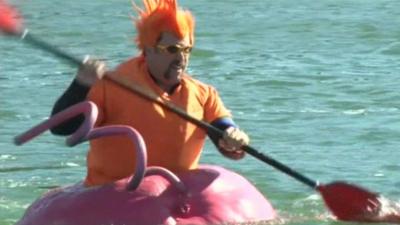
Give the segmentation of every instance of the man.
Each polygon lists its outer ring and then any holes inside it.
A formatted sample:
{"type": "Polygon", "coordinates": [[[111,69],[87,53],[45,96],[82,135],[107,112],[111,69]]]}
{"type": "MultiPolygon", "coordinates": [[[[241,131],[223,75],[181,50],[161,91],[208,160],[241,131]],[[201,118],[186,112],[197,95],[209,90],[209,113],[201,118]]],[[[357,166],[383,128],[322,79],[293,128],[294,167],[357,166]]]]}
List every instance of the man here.
{"type": "MultiPolygon", "coordinates": [[[[117,124],[129,125],[138,130],[144,138],[148,152],[148,166],[161,166],[175,172],[193,169],[197,167],[207,132],[161,107],[130,92],[107,80],[102,78],[106,73],[127,78],[155,93],[164,101],[168,101],[188,112],[191,116],[210,123],[224,131],[223,138],[210,134],[209,135],[222,154],[233,159],[241,159],[245,154],[239,147],[249,144],[249,139],[246,134],[236,127],[229,112],[224,106],[215,89],[192,78],[185,72],[189,62],[189,58],[194,42],[194,19],[190,12],[180,9],[177,4],[176,0],[144,0],[145,10],[137,8],[139,16],[136,21],[136,27],[138,32],[137,45],[141,52],[140,56],[130,59],[120,65],[113,71],[107,72],[104,63],[94,60],[86,60],[71,85],[55,104],[52,115],[72,105],[85,100],[93,101],[99,107],[99,116],[95,126],[103,126],[117,124]]],[[[89,186],[105,184],[129,176],[134,172],[135,160],[133,145],[127,137],[107,137],[91,141],[87,160],[88,166],[88,171],[85,184],[89,186]]],[[[77,117],[53,129],[53,134],[66,135],[73,133],[82,122],[83,117],[77,117]]]]}

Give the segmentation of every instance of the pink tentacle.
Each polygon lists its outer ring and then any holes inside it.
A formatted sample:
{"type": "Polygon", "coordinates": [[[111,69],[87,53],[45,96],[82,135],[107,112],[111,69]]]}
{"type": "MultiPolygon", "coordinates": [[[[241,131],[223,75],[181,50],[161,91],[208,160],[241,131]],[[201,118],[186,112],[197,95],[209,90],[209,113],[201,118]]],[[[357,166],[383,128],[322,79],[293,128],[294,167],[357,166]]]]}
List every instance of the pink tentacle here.
{"type": "Polygon", "coordinates": [[[187,215],[191,210],[191,205],[187,200],[191,195],[191,194],[186,186],[174,173],[167,169],[163,167],[153,166],[149,166],[146,171],[145,176],[158,175],[162,176],[165,179],[170,182],[171,186],[175,187],[179,192],[179,193],[176,197],[176,204],[174,207],[174,212],[176,212],[180,214],[181,215],[187,215]]]}
{"type": "Polygon", "coordinates": [[[123,125],[112,125],[114,126],[109,126],[97,128],[93,129],[87,136],[88,140],[94,139],[106,136],[121,135],[126,135],[132,140],[135,145],[136,155],[136,165],[135,172],[133,176],[130,180],[128,184],[126,189],[129,191],[135,190],[140,184],[145,174],[147,165],[147,155],[146,146],[142,137],[139,132],[131,127],[123,125]]]}
{"type": "Polygon", "coordinates": [[[188,194],[187,189],[181,180],[172,172],[162,167],[150,167],[146,169],[147,165],[147,155],[146,146],[142,137],[139,132],[131,127],[124,125],[116,125],[94,128],[95,123],[98,115],[98,111],[97,106],[92,102],[86,101],[70,107],[63,111],[56,114],[55,115],[14,138],[15,145],[21,145],[31,140],[46,131],[80,114],[84,114],[85,120],[76,132],[66,139],[66,144],[72,147],[82,142],[107,136],[123,135],[127,135],[134,144],[136,152],[136,164],[135,173],[130,180],[127,186],[127,190],[130,191],[135,190],[140,184],[145,175],[160,175],[169,181],[172,185],[176,187],[178,191],[185,195],[188,194]]]}
{"type": "Polygon", "coordinates": [[[166,179],[174,186],[183,194],[188,194],[187,189],[183,182],[172,172],[169,170],[163,167],[154,166],[150,166],[149,168],[148,166],[145,175],[146,176],[156,175],[160,175],[166,179]]]}
{"type": "Polygon", "coordinates": [[[19,135],[14,138],[14,143],[17,145],[21,145],[27,142],[46,131],[60,124],[65,121],[74,117],[80,114],[84,114],[85,118],[84,122],[74,134],[69,137],[66,141],[68,146],[73,146],[83,141],[87,133],[92,129],[97,118],[98,110],[94,102],[86,101],[81,103],[74,105],[63,111],[56,114],[50,118],[37,125],[25,132],[19,135]]]}

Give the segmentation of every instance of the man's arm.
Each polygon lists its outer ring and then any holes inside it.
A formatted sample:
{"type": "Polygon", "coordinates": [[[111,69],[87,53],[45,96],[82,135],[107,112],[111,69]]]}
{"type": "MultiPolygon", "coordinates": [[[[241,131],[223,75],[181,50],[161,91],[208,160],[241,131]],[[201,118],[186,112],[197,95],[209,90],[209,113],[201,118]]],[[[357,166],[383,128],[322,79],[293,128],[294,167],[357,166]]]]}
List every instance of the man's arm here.
{"type": "MultiPolygon", "coordinates": [[[[56,102],[53,107],[51,114],[52,116],[57,113],[62,111],[73,105],[81,102],[85,100],[87,95],[89,92],[91,87],[96,81],[101,79],[104,75],[106,70],[106,66],[103,62],[86,58],[83,65],[79,69],[75,78],[71,84],[68,88],[63,94],[56,102]]],[[[75,132],[80,126],[84,120],[84,115],[79,115],[55,127],[50,129],[51,133],[58,135],[69,135],[75,132]]]]}
{"type": "MultiPolygon", "coordinates": [[[[86,86],[81,84],[75,78],[68,88],[63,94],[56,102],[53,107],[51,114],[51,116],[55,115],[55,114],[64,110],[73,105],[81,102],[85,100],[90,88],[86,86]]],[[[70,119],[55,127],[50,129],[51,133],[57,135],[69,135],[75,132],[84,121],[84,115],[79,115],[75,117],[70,119]]]]}
{"type": "Polygon", "coordinates": [[[231,118],[226,117],[224,118],[220,118],[212,122],[211,125],[225,132],[222,137],[212,132],[208,132],[208,135],[214,144],[221,153],[222,154],[227,157],[236,160],[243,158],[245,156],[245,152],[239,148],[242,146],[249,144],[249,138],[244,132],[240,130],[231,118]]]}

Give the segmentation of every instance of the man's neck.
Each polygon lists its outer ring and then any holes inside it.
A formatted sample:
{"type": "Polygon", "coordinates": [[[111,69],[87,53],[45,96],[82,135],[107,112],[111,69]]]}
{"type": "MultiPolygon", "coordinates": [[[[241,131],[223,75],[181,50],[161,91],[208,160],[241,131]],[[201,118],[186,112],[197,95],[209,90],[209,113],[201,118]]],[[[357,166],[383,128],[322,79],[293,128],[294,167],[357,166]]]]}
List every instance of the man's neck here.
{"type": "Polygon", "coordinates": [[[175,91],[175,89],[181,84],[171,85],[173,86],[165,85],[154,77],[149,71],[149,74],[152,80],[164,91],[170,95],[171,94],[175,91]]]}

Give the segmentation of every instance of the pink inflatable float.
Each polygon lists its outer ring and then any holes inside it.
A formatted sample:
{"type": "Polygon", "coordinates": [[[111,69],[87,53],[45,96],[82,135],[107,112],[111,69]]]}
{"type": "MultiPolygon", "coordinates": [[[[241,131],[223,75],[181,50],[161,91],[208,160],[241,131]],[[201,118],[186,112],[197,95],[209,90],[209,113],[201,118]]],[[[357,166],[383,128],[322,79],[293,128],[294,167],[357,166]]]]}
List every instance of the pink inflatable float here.
{"type": "Polygon", "coordinates": [[[22,144],[65,120],[81,113],[85,115],[85,123],[72,136],[67,139],[67,145],[73,146],[84,141],[111,135],[128,135],[137,147],[137,163],[136,172],[133,176],[122,179],[110,184],[96,187],[85,187],[80,183],[70,186],[55,189],[50,191],[33,203],[27,210],[18,225],[38,224],[55,225],[125,225],[180,224],[213,224],[240,223],[273,220],[276,216],[275,211],[266,198],[250,183],[244,178],[238,174],[218,166],[204,165],[195,170],[179,174],[175,174],[162,167],[146,167],[146,151],[144,143],[139,133],[131,127],[123,126],[110,126],[98,128],[93,128],[94,122],[97,116],[97,108],[92,102],[83,102],[68,109],[56,115],[15,138],[16,144],[22,144]]]}

